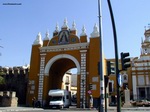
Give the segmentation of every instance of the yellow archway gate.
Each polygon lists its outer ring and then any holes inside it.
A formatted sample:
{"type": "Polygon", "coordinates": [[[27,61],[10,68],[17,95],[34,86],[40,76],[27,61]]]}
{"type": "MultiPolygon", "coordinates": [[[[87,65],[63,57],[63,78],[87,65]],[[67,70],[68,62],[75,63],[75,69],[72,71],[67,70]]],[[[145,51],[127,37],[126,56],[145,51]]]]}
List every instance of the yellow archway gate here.
{"type": "Polygon", "coordinates": [[[32,97],[36,97],[44,106],[48,103],[48,92],[51,88],[52,89],[60,88],[61,82],[62,84],[61,79],[66,71],[67,71],[72,68],[77,68],[78,81],[77,84],[77,106],[79,107],[88,106],[89,104],[89,96],[88,92],[89,88],[89,84],[93,85],[92,91],[92,95],[94,99],[98,99],[100,95],[100,85],[99,80],[98,69],[97,65],[99,60],[99,33],[97,29],[97,25],[94,26],[94,29],[91,35],[89,43],[87,40],[87,36],[85,31],[85,27],[82,28],[82,32],[78,38],[77,33],[77,31],[75,27],[75,23],[74,22],[71,29],[69,29],[67,24],[67,20],[65,20],[63,26],[62,26],[60,31],[58,30],[58,26],[56,26],[56,30],[53,32],[53,36],[50,40],[49,38],[49,34],[47,31],[45,38],[42,40],[41,34],[39,33],[36,38],[32,46],[31,57],[30,65],[29,80],[27,98],[27,103],[31,104],[32,100],[32,97]]]}

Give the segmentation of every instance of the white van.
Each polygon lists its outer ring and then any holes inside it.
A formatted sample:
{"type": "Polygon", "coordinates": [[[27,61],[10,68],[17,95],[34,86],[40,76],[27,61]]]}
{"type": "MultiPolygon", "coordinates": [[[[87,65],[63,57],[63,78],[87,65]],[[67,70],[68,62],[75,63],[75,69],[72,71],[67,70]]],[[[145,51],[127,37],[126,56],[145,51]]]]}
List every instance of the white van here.
{"type": "Polygon", "coordinates": [[[50,90],[48,94],[50,96],[50,100],[49,104],[50,108],[69,108],[69,107],[71,103],[70,92],[66,90],[56,89],[54,90],[50,90]]]}

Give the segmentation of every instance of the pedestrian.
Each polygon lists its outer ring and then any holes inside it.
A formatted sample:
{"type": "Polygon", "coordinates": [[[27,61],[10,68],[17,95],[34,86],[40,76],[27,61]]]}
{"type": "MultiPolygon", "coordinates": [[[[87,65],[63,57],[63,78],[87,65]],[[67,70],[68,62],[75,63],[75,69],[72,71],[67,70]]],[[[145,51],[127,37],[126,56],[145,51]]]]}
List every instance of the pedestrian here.
{"type": "Polygon", "coordinates": [[[90,95],[90,107],[92,110],[93,106],[93,97],[94,96],[90,95]]]}
{"type": "Polygon", "coordinates": [[[32,99],[32,107],[35,108],[36,100],[36,98],[34,96],[32,99]]]}

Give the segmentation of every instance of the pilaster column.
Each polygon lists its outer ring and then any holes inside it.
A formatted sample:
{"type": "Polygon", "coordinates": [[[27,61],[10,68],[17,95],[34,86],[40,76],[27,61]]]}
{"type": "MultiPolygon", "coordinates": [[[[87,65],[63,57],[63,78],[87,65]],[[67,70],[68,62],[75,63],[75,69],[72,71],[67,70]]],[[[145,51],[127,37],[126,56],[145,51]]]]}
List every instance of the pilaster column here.
{"type": "Polygon", "coordinates": [[[45,55],[47,54],[40,54],[41,58],[40,56],[40,67],[39,80],[38,94],[38,102],[39,100],[42,104],[43,96],[43,88],[44,78],[44,74],[45,60],[45,55]]]}
{"type": "Polygon", "coordinates": [[[85,108],[86,104],[86,72],[87,74],[86,67],[86,58],[87,60],[86,55],[87,50],[80,50],[81,56],[81,62],[80,67],[81,65],[81,70],[80,75],[81,73],[80,84],[80,107],[81,107],[85,108]]]}
{"type": "Polygon", "coordinates": [[[137,84],[136,81],[137,83],[136,79],[137,81],[136,76],[132,75],[132,84],[133,92],[133,96],[134,100],[137,100],[137,84]]]}

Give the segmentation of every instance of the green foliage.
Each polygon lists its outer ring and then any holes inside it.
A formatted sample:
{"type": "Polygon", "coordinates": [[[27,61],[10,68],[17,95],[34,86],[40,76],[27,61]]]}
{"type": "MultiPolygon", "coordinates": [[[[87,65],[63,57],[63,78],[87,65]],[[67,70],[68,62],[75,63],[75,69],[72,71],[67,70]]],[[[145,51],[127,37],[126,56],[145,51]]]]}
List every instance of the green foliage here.
{"type": "Polygon", "coordinates": [[[2,67],[0,65],[0,76],[2,75],[6,75],[5,74],[2,67]]]}
{"type": "Polygon", "coordinates": [[[3,75],[4,75],[6,74],[2,71],[0,71],[0,76],[3,75]]]}
{"type": "Polygon", "coordinates": [[[5,80],[1,75],[0,78],[0,82],[1,86],[3,84],[5,84],[5,80]]]}

